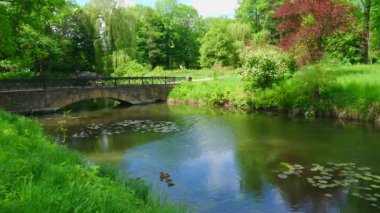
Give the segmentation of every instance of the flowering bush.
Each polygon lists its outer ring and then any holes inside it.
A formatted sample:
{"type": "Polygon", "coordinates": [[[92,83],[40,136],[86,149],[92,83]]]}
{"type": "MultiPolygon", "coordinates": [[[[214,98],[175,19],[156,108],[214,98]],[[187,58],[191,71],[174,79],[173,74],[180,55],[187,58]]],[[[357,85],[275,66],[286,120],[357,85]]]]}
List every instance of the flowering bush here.
{"type": "Polygon", "coordinates": [[[241,73],[240,71],[240,76],[242,79],[252,81],[255,87],[259,87],[264,88],[271,87],[275,83],[279,81],[290,77],[293,73],[295,69],[295,60],[290,56],[276,49],[272,48],[261,48],[253,50],[251,49],[247,49],[241,54],[241,58],[243,65],[241,73]]]}

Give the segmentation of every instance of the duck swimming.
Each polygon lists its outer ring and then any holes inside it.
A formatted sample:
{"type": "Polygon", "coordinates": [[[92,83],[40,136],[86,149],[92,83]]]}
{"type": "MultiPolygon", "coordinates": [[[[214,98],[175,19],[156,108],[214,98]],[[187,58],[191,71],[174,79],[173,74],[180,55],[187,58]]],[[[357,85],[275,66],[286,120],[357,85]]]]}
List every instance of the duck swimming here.
{"type": "Polygon", "coordinates": [[[162,179],[166,179],[170,177],[170,174],[169,173],[161,172],[160,173],[160,178],[162,179]]]}

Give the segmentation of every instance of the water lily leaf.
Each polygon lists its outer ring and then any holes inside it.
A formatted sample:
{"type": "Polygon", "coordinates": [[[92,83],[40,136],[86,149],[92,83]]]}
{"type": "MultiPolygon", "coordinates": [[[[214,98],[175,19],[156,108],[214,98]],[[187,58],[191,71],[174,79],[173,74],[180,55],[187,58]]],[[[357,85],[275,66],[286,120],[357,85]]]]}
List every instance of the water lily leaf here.
{"type": "Polygon", "coordinates": [[[366,200],[371,201],[377,202],[375,201],[379,200],[375,197],[367,197],[366,200]]]}
{"type": "Polygon", "coordinates": [[[359,193],[353,192],[355,193],[351,193],[352,196],[359,197],[361,198],[362,197],[359,193]]]}
{"type": "Polygon", "coordinates": [[[378,193],[375,194],[373,195],[377,197],[380,198],[380,194],[376,194],[378,193]]]}
{"type": "Polygon", "coordinates": [[[300,170],[304,169],[304,167],[303,166],[298,164],[294,164],[293,166],[295,169],[300,170]]]}
{"type": "Polygon", "coordinates": [[[333,197],[333,195],[328,193],[327,193],[325,194],[324,195],[324,196],[329,197],[333,197]]]}
{"type": "Polygon", "coordinates": [[[325,180],[318,180],[318,182],[324,184],[329,183],[325,180]]]}
{"type": "Polygon", "coordinates": [[[323,171],[324,167],[318,164],[312,164],[313,167],[309,170],[311,171],[323,171]]]}
{"type": "Polygon", "coordinates": [[[376,185],[370,185],[370,187],[377,189],[379,189],[380,187],[380,186],[376,185]]]}
{"type": "Polygon", "coordinates": [[[288,175],[284,174],[280,174],[277,176],[281,179],[287,179],[288,177],[288,175]]]}
{"type": "Polygon", "coordinates": [[[358,167],[360,168],[356,168],[360,171],[367,171],[371,169],[368,167],[358,167]]]}
{"type": "Polygon", "coordinates": [[[362,179],[366,181],[369,181],[374,180],[370,177],[366,176],[361,176],[361,180],[362,179]]]}

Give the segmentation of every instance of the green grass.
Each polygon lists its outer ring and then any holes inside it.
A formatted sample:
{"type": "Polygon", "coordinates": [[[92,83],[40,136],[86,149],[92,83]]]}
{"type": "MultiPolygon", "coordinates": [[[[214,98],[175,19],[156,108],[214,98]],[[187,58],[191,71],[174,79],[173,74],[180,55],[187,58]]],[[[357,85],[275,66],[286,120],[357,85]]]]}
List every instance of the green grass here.
{"type": "Polygon", "coordinates": [[[246,105],[248,99],[245,90],[247,83],[240,80],[235,76],[226,75],[219,78],[211,81],[199,82],[191,83],[193,82],[184,83],[174,88],[168,97],[171,99],[179,100],[187,102],[196,101],[200,102],[205,105],[222,105],[226,104],[230,105],[241,106],[246,105]]]}
{"type": "Polygon", "coordinates": [[[14,115],[0,111],[0,212],[172,212],[185,211],[183,208],[161,201],[150,192],[150,188],[143,182],[127,178],[111,167],[90,165],[84,161],[76,154],[64,147],[51,143],[37,123],[27,118],[14,115]]]}
{"type": "MultiPolygon", "coordinates": [[[[275,109],[283,111],[287,111],[296,109],[308,115],[336,116],[339,114],[348,119],[365,120],[371,120],[378,119],[380,115],[380,65],[329,66],[323,65],[315,65],[303,68],[294,74],[292,78],[285,80],[270,88],[266,89],[252,88],[250,82],[242,81],[238,79],[237,71],[221,72],[219,77],[212,81],[197,83],[185,83],[178,86],[172,91],[169,97],[172,99],[182,100],[188,102],[198,100],[207,105],[219,105],[227,103],[237,107],[247,105],[257,108],[270,109],[275,109]]],[[[193,75],[190,71],[189,75],[193,75]]]]}
{"type": "Polygon", "coordinates": [[[347,118],[359,120],[371,120],[375,119],[379,116],[380,108],[380,65],[374,65],[336,66],[329,66],[317,65],[315,66],[307,67],[299,71],[291,78],[270,89],[264,90],[255,90],[252,100],[255,106],[264,108],[273,107],[286,110],[299,109],[305,112],[309,112],[323,114],[340,114],[347,118]]]}
{"type": "Polygon", "coordinates": [[[185,69],[187,70],[175,70],[155,71],[150,72],[145,76],[165,76],[182,77],[191,76],[194,80],[199,79],[215,78],[233,75],[237,73],[237,70],[231,69],[222,70],[208,69],[195,70],[191,70],[185,69]]]}

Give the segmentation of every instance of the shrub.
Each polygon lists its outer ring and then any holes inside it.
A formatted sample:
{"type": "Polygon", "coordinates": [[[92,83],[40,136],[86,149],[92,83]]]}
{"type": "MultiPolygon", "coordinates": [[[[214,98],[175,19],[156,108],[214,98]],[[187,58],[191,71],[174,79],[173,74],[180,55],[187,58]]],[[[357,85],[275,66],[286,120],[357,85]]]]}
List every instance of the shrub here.
{"type": "Polygon", "coordinates": [[[153,70],[154,73],[161,73],[165,71],[163,67],[161,66],[156,66],[153,70]]]}
{"type": "Polygon", "coordinates": [[[295,63],[294,59],[290,56],[276,49],[272,48],[260,48],[255,50],[247,49],[241,54],[241,58],[243,65],[242,71],[239,73],[242,79],[252,81],[255,87],[264,88],[271,87],[275,83],[288,78],[292,75],[295,70],[295,63]]]}
{"type": "Polygon", "coordinates": [[[114,72],[111,75],[111,76],[116,77],[121,77],[138,76],[142,76],[149,72],[149,67],[143,65],[134,60],[135,61],[130,61],[116,68],[114,72]]]}
{"type": "Polygon", "coordinates": [[[202,45],[200,49],[200,62],[203,67],[211,67],[216,64],[219,64],[223,66],[228,66],[233,65],[235,50],[235,46],[233,45],[234,41],[230,34],[228,32],[226,28],[221,26],[217,26],[210,29],[202,40],[202,45]]]}

